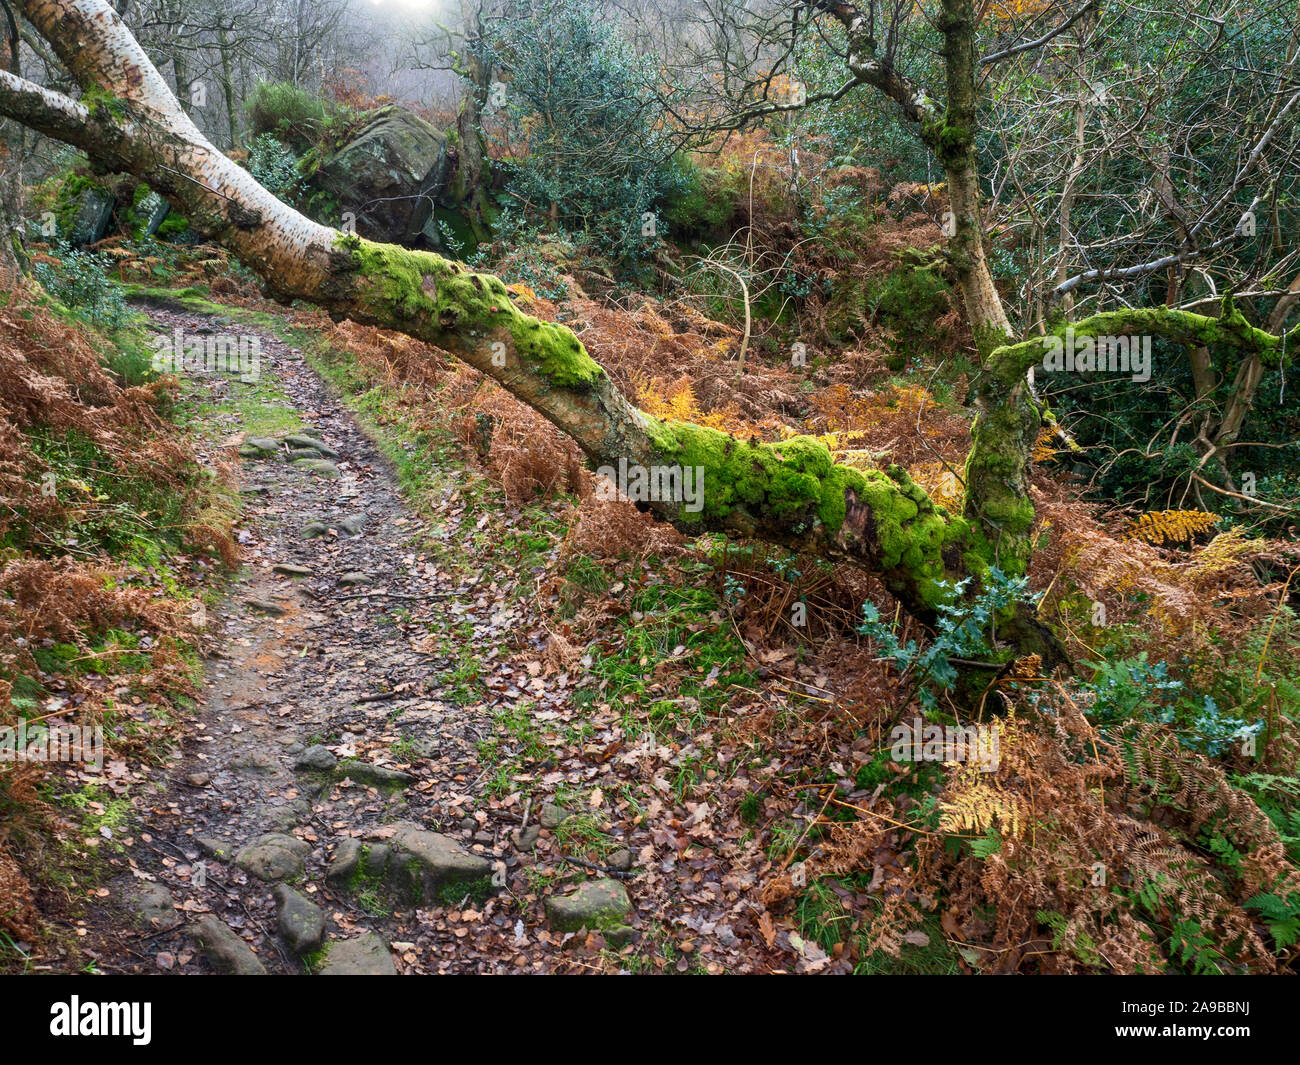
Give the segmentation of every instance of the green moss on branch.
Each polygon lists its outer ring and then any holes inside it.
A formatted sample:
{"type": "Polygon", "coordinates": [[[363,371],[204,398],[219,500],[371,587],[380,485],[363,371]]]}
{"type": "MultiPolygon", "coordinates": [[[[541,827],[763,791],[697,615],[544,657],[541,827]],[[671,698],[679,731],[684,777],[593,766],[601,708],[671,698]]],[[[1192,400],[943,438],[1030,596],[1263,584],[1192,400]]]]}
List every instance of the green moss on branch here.
{"type": "Polygon", "coordinates": [[[581,388],[597,381],[605,374],[569,328],[539,320],[516,309],[502,280],[490,275],[471,272],[462,265],[432,253],[372,242],[350,235],[342,235],[337,245],[349,254],[361,278],[361,292],[393,316],[393,327],[404,328],[424,324],[418,335],[454,350],[480,369],[505,368],[506,361],[493,361],[493,342],[504,343],[524,365],[558,388],[581,388]]]}
{"type": "MultiPolygon", "coordinates": [[[[854,558],[881,574],[890,590],[925,615],[945,599],[971,532],[969,523],[937,506],[900,466],[865,471],[835,463],[827,447],[814,438],[801,436],[773,443],[737,439],[719,431],[687,423],[650,420],[649,433],[660,461],[703,471],[702,507],[695,519],[703,527],[724,527],[797,545],[819,547],[832,557],[854,558]]],[[[678,525],[689,523],[692,515],[679,513],[674,519],[678,525]]]]}

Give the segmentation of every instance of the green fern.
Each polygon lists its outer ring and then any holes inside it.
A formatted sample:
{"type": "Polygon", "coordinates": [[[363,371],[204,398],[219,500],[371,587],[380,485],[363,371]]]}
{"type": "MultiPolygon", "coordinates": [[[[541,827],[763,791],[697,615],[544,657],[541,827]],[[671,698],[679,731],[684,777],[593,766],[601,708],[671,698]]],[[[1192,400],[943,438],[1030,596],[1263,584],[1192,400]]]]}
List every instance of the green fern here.
{"type": "Polygon", "coordinates": [[[1247,900],[1244,904],[1246,908],[1255,910],[1260,914],[1268,928],[1278,948],[1284,948],[1295,944],[1300,937],[1300,893],[1291,892],[1284,899],[1274,893],[1260,893],[1247,900]]]}

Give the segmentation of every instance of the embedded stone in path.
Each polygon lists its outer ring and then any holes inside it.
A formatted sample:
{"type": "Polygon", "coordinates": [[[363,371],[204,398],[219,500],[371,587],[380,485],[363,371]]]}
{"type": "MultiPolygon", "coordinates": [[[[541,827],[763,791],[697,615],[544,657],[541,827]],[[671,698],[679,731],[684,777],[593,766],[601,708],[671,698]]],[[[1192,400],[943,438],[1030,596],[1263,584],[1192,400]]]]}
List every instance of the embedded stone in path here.
{"type": "Polygon", "coordinates": [[[339,453],[314,437],[301,433],[287,435],[281,438],[287,444],[296,449],[309,449],[329,458],[339,458],[339,453]]]}
{"type": "Polygon", "coordinates": [[[378,936],[372,933],[350,940],[329,944],[318,975],[398,975],[388,948],[378,936]]]}
{"type": "Polygon", "coordinates": [[[370,579],[365,573],[358,571],[350,571],[343,574],[339,579],[339,584],[346,587],[351,587],[370,583],[370,579]]]}
{"type": "Polygon", "coordinates": [[[360,534],[365,523],[366,519],[365,515],[359,514],[355,514],[346,517],[338,523],[338,528],[341,533],[351,536],[355,536],[360,534]]]}
{"type": "Polygon", "coordinates": [[[316,949],[324,938],[325,922],[324,911],[302,894],[285,884],[278,884],[273,892],[278,908],[277,918],[279,931],[295,954],[302,954],[316,949]]]}
{"type": "Polygon", "coordinates": [[[394,851],[389,871],[400,888],[409,892],[411,896],[433,901],[444,901],[452,894],[488,895],[494,891],[491,861],[465,851],[457,840],[445,835],[425,830],[411,822],[399,822],[390,841],[394,851]]]}
{"type": "Polygon", "coordinates": [[[409,786],[416,778],[409,773],[350,759],[338,764],[337,770],[341,777],[346,777],[355,782],[372,785],[380,788],[409,786]]]}
{"type": "Polygon", "coordinates": [[[268,833],[244,848],[236,855],[235,862],[248,873],[265,881],[272,882],[301,875],[305,858],[311,851],[311,845],[295,837],[280,833],[268,833]]]}
{"type": "Polygon", "coordinates": [[[231,770],[242,776],[252,775],[257,776],[274,773],[278,767],[278,763],[272,755],[267,752],[254,749],[234,758],[230,763],[231,770]]]}
{"type": "Polygon", "coordinates": [[[627,941],[621,931],[626,927],[626,918],[631,908],[630,900],[624,887],[617,880],[602,879],[584,882],[571,895],[546,898],[545,906],[548,923],[552,930],[560,932],[577,932],[583,928],[604,933],[619,932],[617,938],[627,941]]]}
{"type": "Polygon", "coordinates": [[[522,829],[513,830],[510,837],[516,848],[522,851],[532,851],[537,843],[541,830],[539,825],[534,824],[522,829]]]}
{"type": "Polygon", "coordinates": [[[348,880],[357,869],[362,848],[361,844],[356,838],[345,837],[338,844],[326,872],[327,879],[334,880],[348,880]]]}
{"type": "Polygon", "coordinates": [[[322,745],[314,745],[304,750],[295,760],[294,768],[300,770],[304,769],[326,771],[333,769],[338,763],[336,755],[326,747],[322,745]]]}
{"type": "Polygon", "coordinates": [[[322,458],[300,458],[293,462],[294,467],[305,469],[314,474],[330,477],[339,477],[339,471],[335,463],[330,460],[322,458]]]}
{"type": "Polygon", "coordinates": [[[273,566],[273,572],[279,574],[287,575],[295,577],[304,577],[311,576],[313,572],[311,568],[294,564],[284,563],[280,563],[273,566]]]}
{"type": "Polygon", "coordinates": [[[223,862],[229,861],[234,853],[234,848],[229,844],[214,837],[195,837],[194,842],[202,852],[223,862]]]}
{"type": "Polygon", "coordinates": [[[328,534],[329,528],[325,522],[318,520],[312,520],[305,524],[302,531],[302,538],[309,539],[320,537],[328,534]]]}
{"type": "Polygon", "coordinates": [[[267,803],[257,804],[252,811],[252,821],[267,833],[285,833],[304,821],[310,813],[310,805],[303,799],[295,799],[281,804],[267,803]]]}
{"type": "Polygon", "coordinates": [[[125,893],[128,904],[145,928],[152,930],[171,930],[182,923],[182,918],[175,908],[174,901],[170,892],[164,885],[154,882],[138,882],[127,889],[125,893]]]}
{"type": "Polygon", "coordinates": [[[239,449],[239,453],[242,457],[255,458],[260,458],[272,455],[278,450],[279,446],[276,440],[268,438],[253,437],[246,438],[239,449]]]}
{"type": "Polygon", "coordinates": [[[206,956],[219,971],[236,975],[265,975],[267,970],[248,945],[223,922],[214,916],[208,915],[193,924],[189,931],[199,942],[206,956]]]}
{"type": "Polygon", "coordinates": [[[553,803],[545,803],[542,808],[539,818],[540,827],[552,831],[565,821],[570,815],[569,811],[553,803]]]}
{"type": "Polygon", "coordinates": [[[271,600],[256,598],[250,598],[245,601],[250,608],[259,612],[273,616],[283,616],[286,612],[286,608],[282,605],[271,600]]]}

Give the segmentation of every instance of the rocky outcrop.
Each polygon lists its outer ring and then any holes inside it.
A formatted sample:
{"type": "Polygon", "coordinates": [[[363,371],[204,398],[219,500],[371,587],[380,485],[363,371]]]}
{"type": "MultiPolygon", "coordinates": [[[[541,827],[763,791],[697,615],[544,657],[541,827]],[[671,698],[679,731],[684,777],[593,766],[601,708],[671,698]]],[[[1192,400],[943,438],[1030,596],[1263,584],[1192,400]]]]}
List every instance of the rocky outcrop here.
{"type": "Polygon", "coordinates": [[[348,141],[330,154],[310,153],[302,162],[309,189],[307,208],[320,221],[337,226],[344,224],[344,214],[352,214],[358,234],[369,239],[418,247],[441,248],[443,243],[438,225],[439,219],[455,224],[449,217],[454,206],[445,197],[457,170],[454,143],[450,151],[447,136],[409,110],[395,105],[372,111],[348,141]]]}

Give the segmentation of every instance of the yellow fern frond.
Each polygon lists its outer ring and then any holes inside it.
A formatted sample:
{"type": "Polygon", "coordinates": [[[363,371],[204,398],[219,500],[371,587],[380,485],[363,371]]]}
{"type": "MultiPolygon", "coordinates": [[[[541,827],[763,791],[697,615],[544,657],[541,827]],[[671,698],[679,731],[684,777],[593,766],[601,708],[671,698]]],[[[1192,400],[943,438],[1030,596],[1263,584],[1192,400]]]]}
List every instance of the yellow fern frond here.
{"type": "Polygon", "coordinates": [[[1220,521],[1219,516],[1197,510],[1168,510],[1144,513],[1131,525],[1128,536],[1157,545],[1190,542],[1193,537],[1210,529],[1220,521]]]}
{"type": "Polygon", "coordinates": [[[684,378],[667,388],[659,378],[648,379],[636,374],[632,382],[638,405],[645,412],[662,420],[689,422],[711,428],[727,431],[737,428],[730,421],[729,416],[735,412],[730,409],[706,411],[701,408],[690,381],[684,378]]]}
{"type": "Polygon", "coordinates": [[[995,827],[1003,837],[1019,838],[1023,827],[1024,813],[1020,797],[1003,791],[986,783],[981,782],[965,786],[947,801],[940,804],[940,828],[946,832],[969,832],[980,835],[995,827]]]}
{"type": "Polygon", "coordinates": [[[1265,541],[1251,538],[1241,528],[1232,528],[1218,534],[1207,544],[1197,550],[1189,566],[1190,573],[1197,578],[1208,577],[1239,564],[1243,556],[1265,549],[1265,541]]]}
{"type": "Polygon", "coordinates": [[[1050,426],[1041,426],[1032,451],[1031,459],[1035,464],[1049,461],[1057,455],[1058,449],[1052,445],[1056,437],[1055,431],[1050,426]]]}
{"type": "Polygon", "coordinates": [[[923,488],[935,503],[944,507],[950,512],[955,513],[960,512],[964,497],[964,488],[954,472],[942,463],[937,461],[919,466],[910,472],[913,480],[923,488]]]}

